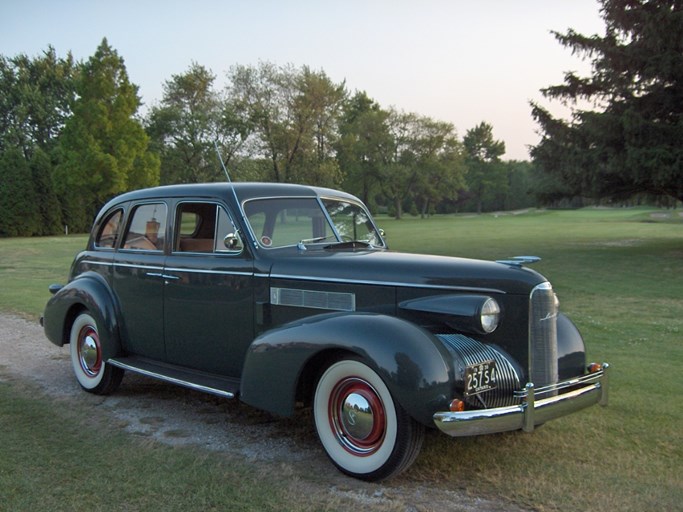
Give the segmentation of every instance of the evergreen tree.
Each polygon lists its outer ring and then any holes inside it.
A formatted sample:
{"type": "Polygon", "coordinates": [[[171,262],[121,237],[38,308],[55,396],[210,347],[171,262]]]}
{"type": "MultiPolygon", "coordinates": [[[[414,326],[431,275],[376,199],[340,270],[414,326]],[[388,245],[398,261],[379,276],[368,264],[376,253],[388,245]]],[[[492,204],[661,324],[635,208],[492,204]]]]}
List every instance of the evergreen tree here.
{"type": "Polygon", "coordinates": [[[532,112],[543,132],[543,139],[532,151],[532,156],[542,169],[560,181],[559,191],[565,186],[571,194],[599,197],[626,197],[639,193],[670,196],[683,201],[683,0],[601,0],[601,11],[606,27],[604,36],[584,36],[570,29],[565,34],[554,33],[559,42],[585,58],[591,58],[592,73],[591,77],[580,77],[573,73],[566,73],[564,84],[547,88],[542,91],[546,97],[560,100],[574,107],[572,119],[567,121],[553,117],[546,109],[534,103],[532,112]],[[578,100],[590,100],[596,110],[578,109],[578,100]]]}
{"type": "Polygon", "coordinates": [[[15,147],[5,149],[0,155],[0,213],[0,237],[31,236],[40,232],[40,217],[37,205],[37,197],[33,187],[31,170],[20,149],[15,147]]]}
{"type": "Polygon", "coordinates": [[[52,181],[52,171],[53,167],[49,157],[44,151],[38,148],[34,152],[29,164],[31,170],[33,187],[36,195],[37,203],[37,208],[40,219],[40,225],[39,230],[34,234],[41,235],[50,235],[62,232],[62,221],[61,206],[52,181]]]}
{"type": "Polygon", "coordinates": [[[60,140],[59,148],[61,160],[56,173],[56,184],[62,197],[70,197],[81,205],[67,205],[65,220],[76,229],[83,229],[81,216],[72,208],[86,207],[85,218],[90,220],[105,201],[115,195],[133,189],[157,185],[159,180],[159,157],[148,150],[149,139],[140,122],[134,117],[140,105],[136,86],[130,83],[123,60],[104,38],[95,54],[81,67],[77,84],[78,98],[75,102],[72,117],[68,119],[60,140]]]}

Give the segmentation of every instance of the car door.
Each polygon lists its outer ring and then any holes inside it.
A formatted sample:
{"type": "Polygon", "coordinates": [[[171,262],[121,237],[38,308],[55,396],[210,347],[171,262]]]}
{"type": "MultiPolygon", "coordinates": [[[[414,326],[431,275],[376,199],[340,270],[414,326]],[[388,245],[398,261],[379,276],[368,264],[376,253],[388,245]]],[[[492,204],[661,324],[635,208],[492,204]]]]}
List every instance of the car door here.
{"type": "Polygon", "coordinates": [[[164,292],[164,315],[166,352],[169,363],[235,378],[239,378],[247,347],[254,338],[253,271],[253,258],[242,243],[234,224],[225,207],[215,202],[199,201],[180,201],[175,208],[172,248],[163,273],[168,277],[164,292]]]}
{"type": "Polygon", "coordinates": [[[165,354],[163,327],[163,293],[164,289],[163,268],[166,256],[164,252],[166,239],[167,213],[168,208],[165,202],[157,201],[133,205],[129,215],[121,246],[115,257],[113,275],[113,284],[121,313],[119,321],[124,347],[129,354],[147,357],[158,360],[164,360],[165,354]]]}

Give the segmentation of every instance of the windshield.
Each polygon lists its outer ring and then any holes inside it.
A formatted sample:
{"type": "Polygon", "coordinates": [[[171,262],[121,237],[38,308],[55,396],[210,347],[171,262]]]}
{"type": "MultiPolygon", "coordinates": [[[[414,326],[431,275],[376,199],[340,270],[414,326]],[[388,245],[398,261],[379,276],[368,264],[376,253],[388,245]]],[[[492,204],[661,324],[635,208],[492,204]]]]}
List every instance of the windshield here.
{"type": "Polygon", "coordinates": [[[374,247],[385,247],[383,242],[369,215],[361,205],[350,201],[333,198],[326,198],[320,201],[316,198],[273,198],[247,201],[243,206],[250,229],[261,246],[268,248],[284,247],[301,244],[322,244],[327,245],[348,242],[362,242],[374,247]]]}

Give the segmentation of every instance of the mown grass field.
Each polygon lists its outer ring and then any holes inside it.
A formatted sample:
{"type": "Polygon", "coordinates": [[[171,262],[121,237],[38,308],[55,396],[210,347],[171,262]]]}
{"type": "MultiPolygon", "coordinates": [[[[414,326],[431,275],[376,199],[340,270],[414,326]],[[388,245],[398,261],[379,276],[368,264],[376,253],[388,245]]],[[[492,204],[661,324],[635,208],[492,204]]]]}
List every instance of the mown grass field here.
{"type": "MultiPolygon", "coordinates": [[[[538,510],[677,510],[683,502],[683,409],[681,405],[683,382],[683,219],[678,212],[642,209],[588,209],[577,211],[528,212],[520,215],[440,216],[427,219],[379,219],[393,250],[495,259],[531,253],[544,259],[532,267],[549,278],[560,298],[562,308],[580,328],[588,344],[589,358],[612,363],[610,405],[606,408],[594,408],[548,424],[530,435],[516,433],[455,440],[436,433],[430,434],[416,465],[392,484],[427,482],[488,497],[498,497],[538,510]]],[[[51,509],[77,510],[93,503],[95,510],[128,495],[129,509],[197,510],[280,510],[284,509],[335,510],[334,503],[294,501],[286,478],[267,478],[237,461],[226,461],[220,454],[176,449],[138,442],[124,435],[110,435],[104,443],[76,414],[57,410],[43,398],[31,398],[23,386],[0,383],[0,503],[8,504],[8,510],[29,510],[31,491],[56,484],[55,498],[47,503],[51,509]],[[152,482],[144,475],[160,464],[168,475],[168,483],[152,482]],[[58,428],[51,419],[57,413],[65,420],[58,428]],[[216,484],[192,487],[199,481],[216,484]],[[188,492],[202,487],[202,495],[188,492]]],[[[0,309],[36,319],[45,303],[48,283],[64,281],[73,255],[85,245],[85,236],[0,240],[0,309]]],[[[302,467],[302,478],[320,481],[321,475],[307,475],[302,467]]]]}

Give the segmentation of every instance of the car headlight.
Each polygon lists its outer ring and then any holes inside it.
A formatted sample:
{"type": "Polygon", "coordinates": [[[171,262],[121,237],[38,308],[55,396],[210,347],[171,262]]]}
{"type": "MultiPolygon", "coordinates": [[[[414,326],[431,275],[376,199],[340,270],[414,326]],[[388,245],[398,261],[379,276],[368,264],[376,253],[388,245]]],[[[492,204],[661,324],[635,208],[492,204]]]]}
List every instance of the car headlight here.
{"type": "Polygon", "coordinates": [[[500,308],[497,302],[492,298],[488,298],[482,305],[480,313],[480,321],[482,330],[486,333],[492,333],[498,326],[500,318],[500,308]]]}

